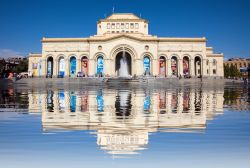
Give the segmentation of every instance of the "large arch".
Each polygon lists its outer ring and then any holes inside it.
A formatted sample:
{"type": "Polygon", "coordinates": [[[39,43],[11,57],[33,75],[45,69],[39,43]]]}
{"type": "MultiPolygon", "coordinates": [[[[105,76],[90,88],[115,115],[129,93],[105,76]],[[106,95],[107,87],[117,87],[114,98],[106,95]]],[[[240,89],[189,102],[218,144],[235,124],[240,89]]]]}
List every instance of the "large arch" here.
{"type": "Polygon", "coordinates": [[[151,75],[151,68],[152,70],[151,66],[151,62],[150,55],[146,55],[148,54],[144,55],[143,60],[143,75],[151,75]]]}
{"type": "Polygon", "coordinates": [[[47,71],[46,76],[48,77],[52,77],[53,75],[54,61],[52,56],[49,56],[47,59],[47,71]]]}
{"type": "MultiPolygon", "coordinates": [[[[111,59],[113,60],[115,60],[120,57],[116,57],[121,53],[124,53],[125,52],[127,56],[130,60],[129,61],[131,60],[131,66],[130,70],[131,68],[129,75],[133,75],[137,72],[135,68],[132,68],[132,63],[134,67],[137,64],[133,64],[135,63],[135,59],[138,58],[137,55],[137,54],[133,47],[130,46],[126,44],[120,44],[122,45],[118,45],[113,48],[110,54],[111,54],[111,59]]],[[[118,61],[115,61],[115,64],[113,64],[111,65],[115,67],[114,71],[115,69],[115,71],[111,73],[114,75],[118,75],[117,72],[117,67],[116,62],[118,61]]]]}
{"type": "Polygon", "coordinates": [[[58,60],[58,77],[63,78],[65,74],[65,60],[64,56],[60,56],[58,60]]]}
{"type": "Polygon", "coordinates": [[[70,77],[75,77],[76,76],[76,72],[77,62],[76,56],[71,56],[70,59],[70,66],[69,71],[70,77]]]}
{"type": "Polygon", "coordinates": [[[164,56],[160,56],[159,61],[159,76],[164,77],[166,77],[166,71],[167,73],[166,68],[166,58],[164,56]]]}
{"type": "Polygon", "coordinates": [[[172,76],[176,76],[177,77],[179,72],[178,71],[178,60],[177,55],[176,57],[175,55],[171,57],[171,68],[172,76]]]}
{"type": "Polygon", "coordinates": [[[195,56],[194,62],[195,76],[200,77],[202,73],[201,70],[202,72],[202,66],[201,57],[199,56],[195,56]]]}
{"type": "Polygon", "coordinates": [[[103,55],[99,55],[97,56],[97,60],[96,75],[99,77],[103,77],[104,75],[104,59],[103,55]]]}
{"type": "Polygon", "coordinates": [[[190,75],[190,60],[188,56],[184,56],[183,59],[183,76],[185,77],[189,77],[190,75]]]}
{"type": "Polygon", "coordinates": [[[119,52],[116,56],[115,61],[115,71],[117,75],[117,76],[122,77],[128,77],[132,75],[132,60],[131,56],[128,52],[124,51],[119,52]]]}
{"type": "Polygon", "coordinates": [[[81,59],[81,72],[82,72],[84,77],[87,76],[88,76],[89,63],[88,58],[87,56],[83,56],[81,59]]]}

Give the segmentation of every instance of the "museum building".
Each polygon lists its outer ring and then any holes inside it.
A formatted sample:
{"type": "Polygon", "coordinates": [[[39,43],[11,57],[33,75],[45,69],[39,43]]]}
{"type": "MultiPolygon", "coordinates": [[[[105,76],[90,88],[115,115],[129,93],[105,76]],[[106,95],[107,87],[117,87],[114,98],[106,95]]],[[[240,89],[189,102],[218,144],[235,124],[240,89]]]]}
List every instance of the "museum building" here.
{"type": "Polygon", "coordinates": [[[159,37],[148,34],[148,21],[130,13],[115,13],[110,16],[97,22],[97,34],[86,38],[42,38],[42,54],[29,54],[29,71],[35,77],[75,77],[80,74],[85,77],[120,77],[143,76],[152,76],[174,78],[179,76],[186,77],[205,77],[220,78],[224,76],[223,67],[223,54],[215,54],[212,47],[207,47],[207,40],[205,37],[197,38],[187,38],[159,37]]]}

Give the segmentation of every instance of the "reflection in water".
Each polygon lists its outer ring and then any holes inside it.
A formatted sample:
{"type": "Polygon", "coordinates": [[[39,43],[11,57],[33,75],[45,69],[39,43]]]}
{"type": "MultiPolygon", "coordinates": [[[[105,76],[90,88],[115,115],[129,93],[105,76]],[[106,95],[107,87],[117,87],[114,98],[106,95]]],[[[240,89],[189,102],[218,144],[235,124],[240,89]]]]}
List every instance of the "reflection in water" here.
{"type": "Polygon", "coordinates": [[[48,90],[47,94],[48,92],[47,97],[47,108],[48,112],[53,112],[54,110],[54,104],[53,100],[54,96],[53,98],[54,94],[53,91],[49,90],[48,90]]]}
{"type": "Polygon", "coordinates": [[[146,92],[144,101],[143,106],[145,112],[151,112],[149,111],[150,109],[151,102],[150,95],[149,94],[151,93],[147,92],[146,92]]]}
{"type": "Polygon", "coordinates": [[[82,95],[81,100],[81,112],[87,112],[88,110],[88,92],[86,91],[82,91],[80,94],[82,95]]]}
{"type": "Polygon", "coordinates": [[[172,113],[177,113],[178,101],[178,92],[172,94],[171,105],[172,113]]]}
{"type": "Polygon", "coordinates": [[[59,90],[58,92],[59,106],[59,110],[60,112],[64,112],[65,110],[65,97],[64,90],[59,90]]]}
{"type": "MultiPolygon", "coordinates": [[[[22,104],[24,101],[28,106],[29,112],[42,112],[42,123],[44,131],[53,131],[56,129],[79,130],[94,130],[97,135],[97,144],[108,153],[113,155],[136,154],[140,151],[146,149],[149,142],[149,136],[151,132],[199,132],[205,129],[207,121],[212,119],[217,115],[223,113],[223,102],[227,102],[231,104],[236,103],[242,100],[241,95],[236,96],[228,90],[224,94],[224,90],[209,90],[205,91],[195,88],[186,88],[168,91],[163,89],[155,90],[144,90],[140,89],[130,90],[119,90],[99,89],[98,91],[84,90],[78,91],[56,90],[49,90],[46,92],[37,92],[15,93],[20,97],[14,98],[13,92],[1,92],[1,105],[7,102],[9,104],[22,104]],[[9,93],[9,97],[5,96],[9,93]]],[[[248,98],[244,98],[244,102],[247,102],[248,98]]],[[[247,109],[250,106],[246,105],[247,109]]]]}
{"type": "MultiPolygon", "coordinates": [[[[96,130],[97,134],[97,143],[101,148],[111,154],[135,154],[139,151],[145,149],[149,139],[149,133],[159,131],[164,132],[175,131],[186,132],[203,130],[206,126],[206,121],[223,112],[223,94],[219,91],[208,92],[204,93],[199,90],[193,89],[177,90],[173,92],[169,92],[165,90],[161,90],[150,93],[152,91],[134,90],[115,90],[111,91],[101,89],[95,92],[79,91],[81,92],[64,92],[66,98],[69,94],[69,102],[65,99],[65,106],[70,105],[70,110],[65,109],[65,113],[59,113],[54,110],[56,113],[49,113],[49,109],[42,112],[42,120],[43,126],[46,131],[57,129],[68,129],[72,130],[76,129],[89,130],[96,130]],[[76,112],[74,116],[70,115],[72,111],[76,112]],[[102,116],[97,113],[102,111],[102,116]],[[168,100],[170,100],[171,104],[167,104],[168,100]],[[216,102],[216,106],[213,105],[214,101],[216,102]],[[211,95],[217,95],[214,97],[211,95]]],[[[51,93],[49,91],[47,97],[51,97],[51,93]]],[[[62,90],[57,92],[61,94],[62,90]]],[[[54,109],[63,109],[55,107],[54,109]]]]}
{"type": "Polygon", "coordinates": [[[122,90],[118,91],[118,96],[117,94],[115,103],[116,115],[118,116],[130,116],[131,112],[132,105],[131,102],[131,92],[130,92],[126,90],[122,90]]]}
{"type": "Polygon", "coordinates": [[[72,112],[76,112],[76,96],[75,92],[71,92],[70,95],[70,111],[72,112]]]}
{"type": "Polygon", "coordinates": [[[96,99],[97,101],[97,111],[99,112],[103,112],[104,110],[104,106],[103,91],[101,90],[100,89],[97,93],[96,99]]]}
{"type": "Polygon", "coordinates": [[[190,109],[190,93],[189,89],[185,89],[183,93],[183,113],[188,113],[190,109]]]}

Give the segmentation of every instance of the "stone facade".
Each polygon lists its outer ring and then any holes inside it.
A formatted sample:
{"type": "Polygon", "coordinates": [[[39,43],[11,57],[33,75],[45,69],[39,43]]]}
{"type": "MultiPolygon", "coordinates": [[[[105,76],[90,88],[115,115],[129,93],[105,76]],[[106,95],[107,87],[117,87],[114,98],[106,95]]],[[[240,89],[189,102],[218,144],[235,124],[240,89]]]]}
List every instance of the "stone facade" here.
{"type": "Polygon", "coordinates": [[[120,62],[124,54],[127,61],[125,65],[129,67],[129,75],[144,76],[142,75],[165,77],[176,77],[180,76],[193,77],[198,77],[202,75],[204,77],[224,77],[223,66],[223,54],[214,54],[212,48],[206,46],[207,38],[169,38],[153,36],[148,34],[148,21],[140,18],[132,14],[114,14],[97,22],[97,35],[91,36],[87,38],[42,38],[42,54],[29,54],[29,71],[33,73],[33,76],[70,77],[75,77],[80,72],[86,76],[102,76],[115,77],[120,76],[119,70],[121,69],[120,62]]]}

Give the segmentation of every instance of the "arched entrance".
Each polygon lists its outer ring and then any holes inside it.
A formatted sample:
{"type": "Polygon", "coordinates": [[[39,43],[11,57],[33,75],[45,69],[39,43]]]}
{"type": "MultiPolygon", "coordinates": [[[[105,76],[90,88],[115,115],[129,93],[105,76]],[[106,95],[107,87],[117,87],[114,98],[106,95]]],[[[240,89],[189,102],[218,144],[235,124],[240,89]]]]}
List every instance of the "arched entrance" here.
{"type": "Polygon", "coordinates": [[[49,57],[47,60],[47,77],[52,77],[53,75],[53,68],[54,64],[53,61],[53,57],[49,57]]]}
{"type": "Polygon", "coordinates": [[[122,77],[128,77],[132,75],[132,65],[131,56],[128,52],[124,51],[119,52],[116,56],[115,63],[115,71],[117,75],[117,76],[122,77]]]}
{"type": "Polygon", "coordinates": [[[60,57],[58,62],[59,66],[58,71],[58,77],[59,77],[63,78],[65,73],[65,61],[64,57],[60,57]]]}
{"type": "Polygon", "coordinates": [[[82,56],[81,63],[81,70],[83,74],[84,78],[86,76],[88,76],[88,59],[85,55],[83,58],[82,56]]]}
{"type": "Polygon", "coordinates": [[[173,56],[171,59],[171,64],[172,76],[176,76],[177,78],[178,74],[178,61],[176,56],[173,56]]]}
{"type": "Polygon", "coordinates": [[[97,71],[96,75],[99,77],[103,77],[104,73],[103,75],[104,71],[104,63],[103,56],[101,55],[99,55],[97,59],[97,70],[95,71],[97,71]]]}
{"type": "Polygon", "coordinates": [[[183,76],[185,77],[189,77],[190,76],[190,72],[189,59],[186,55],[183,59],[183,76]]]}
{"type": "Polygon", "coordinates": [[[76,57],[74,56],[73,55],[70,59],[70,77],[75,77],[76,75],[76,57]]]}
{"type": "Polygon", "coordinates": [[[161,56],[159,60],[159,74],[161,77],[165,77],[166,75],[166,58],[163,56],[161,56]]]}
{"type": "Polygon", "coordinates": [[[195,66],[195,76],[196,76],[200,77],[201,73],[201,58],[198,56],[196,56],[194,61],[196,62],[194,62],[195,66]]]}
{"type": "Polygon", "coordinates": [[[151,64],[150,58],[147,54],[146,56],[144,56],[143,60],[144,74],[145,75],[151,75],[151,68],[150,64],[151,64]]]}

